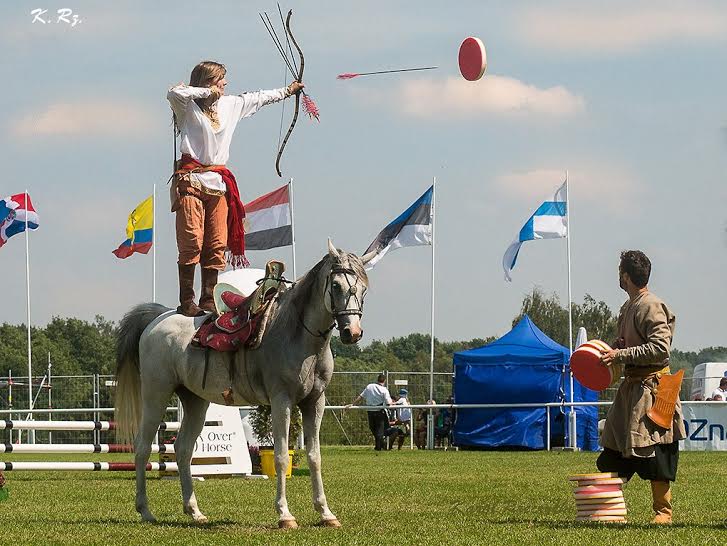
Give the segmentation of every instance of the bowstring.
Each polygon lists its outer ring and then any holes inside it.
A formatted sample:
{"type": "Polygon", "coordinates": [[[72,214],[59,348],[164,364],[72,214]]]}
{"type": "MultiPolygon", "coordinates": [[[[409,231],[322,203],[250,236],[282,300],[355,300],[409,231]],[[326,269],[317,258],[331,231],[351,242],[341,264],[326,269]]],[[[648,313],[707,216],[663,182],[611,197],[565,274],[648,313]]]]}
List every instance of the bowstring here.
{"type": "MultiPolygon", "coordinates": [[[[283,99],[282,104],[280,122],[279,128],[278,143],[276,151],[279,151],[282,139],[283,121],[284,121],[285,107],[286,102],[283,99]]],[[[284,67],[283,84],[285,84],[287,73],[286,67],[284,67]]]]}

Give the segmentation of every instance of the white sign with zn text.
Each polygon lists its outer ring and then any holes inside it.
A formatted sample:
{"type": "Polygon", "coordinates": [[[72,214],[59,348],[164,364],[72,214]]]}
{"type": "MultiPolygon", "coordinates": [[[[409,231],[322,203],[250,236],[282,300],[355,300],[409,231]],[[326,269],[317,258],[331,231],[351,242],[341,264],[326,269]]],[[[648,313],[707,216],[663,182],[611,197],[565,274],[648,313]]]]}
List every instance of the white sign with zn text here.
{"type": "Polygon", "coordinates": [[[713,402],[708,404],[686,404],[682,405],[685,428],[687,435],[685,440],[680,441],[680,449],[687,451],[727,451],[727,402],[713,402]]]}

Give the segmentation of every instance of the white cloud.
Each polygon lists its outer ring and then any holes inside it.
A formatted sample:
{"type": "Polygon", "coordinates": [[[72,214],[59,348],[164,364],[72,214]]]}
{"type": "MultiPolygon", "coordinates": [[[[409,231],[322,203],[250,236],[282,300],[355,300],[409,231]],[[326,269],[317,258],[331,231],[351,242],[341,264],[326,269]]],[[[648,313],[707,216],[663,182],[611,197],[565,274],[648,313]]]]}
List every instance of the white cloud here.
{"type": "Polygon", "coordinates": [[[516,16],[516,30],[524,41],[538,48],[575,53],[599,53],[603,54],[622,53],[675,40],[688,41],[724,41],[727,36],[727,11],[724,7],[704,2],[634,2],[585,5],[581,2],[523,8],[516,16]]]}
{"type": "MultiPolygon", "coordinates": [[[[615,213],[632,210],[641,191],[642,186],[638,178],[624,168],[594,163],[574,165],[568,172],[570,197],[575,203],[582,202],[595,203],[615,213]]],[[[542,167],[530,170],[508,173],[496,177],[495,182],[498,189],[502,194],[531,201],[535,207],[539,200],[550,198],[565,178],[565,170],[552,167],[542,167]]]]}
{"type": "Polygon", "coordinates": [[[12,131],[19,136],[113,135],[132,134],[153,129],[156,123],[153,113],[143,106],[126,101],[104,100],[90,101],[62,102],[52,104],[39,111],[26,114],[12,124],[12,131]]]}
{"type": "Polygon", "coordinates": [[[474,116],[493,115],[539,115],[555,117],[565,117],[575,115],[585,110],[585,100],[562,86],[542,88],[505,76],[487,75],[477,82],[468,82],[461,78],[450,78],[446,80],[420,80],[403,82],[394,93],[393,102],[390,94],[380,95],[368,92],[368,98],[379,102],[393,103],[399,110],[411,116],[432,119],[470,118],[474,116]]]}

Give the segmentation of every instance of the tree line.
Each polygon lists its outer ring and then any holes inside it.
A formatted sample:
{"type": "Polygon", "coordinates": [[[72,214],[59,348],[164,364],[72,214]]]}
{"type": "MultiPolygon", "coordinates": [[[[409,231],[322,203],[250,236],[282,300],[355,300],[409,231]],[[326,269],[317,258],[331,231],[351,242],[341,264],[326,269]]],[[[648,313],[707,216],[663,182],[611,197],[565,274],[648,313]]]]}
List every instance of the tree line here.
{"type": "MultiPolygon", "coordinates": [[[[70,318],[55,317],[44,327],[31,328],[34,375],[42,376],[45,372],[49,353],[54,376],[69,375],[114,374],[115,365],[115,339],[117,324],[97,315],[93,321],[70,318]]],[[[336,371],[428,371],[430,359],[430,338],[429,334],[413,333],[385,341],[375,340],[366,347],[343,345],[335,336],[332,341],[332,349],[336,358],[336,371]]],[[[537,288],[523,298],[520,311],[511,321],[514,326],[526,313],[542,331],[561,345],[568,346],[568,312],[555,294],[549,295],[537,288]]],[[[572,308],[574,337],[579,326],[585,326],[589,338],[598,338],[610,343],[616,338],[616,315],[604,301],[597,301],[587,293],[582,303],[574,303],[572,308]]],[[[27,368],[27,336],[25,326],[3,323],[0,327],[0,376],[6,376],[9,369],[17,376],[24,375],[27,368]]],[[[688,377],[696,364],[711,361],[727,361],[727,347],[719,346],[693,351],[672,350],[672,369],[684,369],[688,377]]],[[[435,339],[434,369],[438,372],[450,372],[452,368],[452,357],[455,352],[481,346],[495,339],[493,336],[462,341],[442,341],[435,339]]]]}

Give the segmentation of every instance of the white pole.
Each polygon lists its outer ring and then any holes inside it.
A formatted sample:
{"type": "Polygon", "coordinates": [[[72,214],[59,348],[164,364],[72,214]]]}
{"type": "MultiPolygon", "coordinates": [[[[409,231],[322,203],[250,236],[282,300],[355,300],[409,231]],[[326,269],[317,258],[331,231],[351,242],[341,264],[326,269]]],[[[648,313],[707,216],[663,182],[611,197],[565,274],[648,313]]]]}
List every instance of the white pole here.
{"type": "MultiPolygon", "coordinates": [[[[429,400],[433,400],[434,386],[434,352],[435,318],[435,207],[436,185],[436,176],[433,179],[433,187],[431,207],[432,237],[431,266],[431,319],[430,342],[430,373],[429,400]]],[[[428,449],[434,449],[434,429],[433,414],[430,410],[428,417],[428,449]]]]}
{"type": "MultiPolygon", "coordinates": [[[[25,218],[26,266],[26,284],[27,324],[27,347],[28,369],[28,402],[30,411],[33,409],[32,371],[31,325],[30,278],[29,266],[30,262],[29,257],[29,236],[28,213],[28,203],[29,201],[27,188],[25,194],[25,200],[26,214],[25,218]]],[[[29,442],[34,444],[34,432],[29,435],[29,442]]],[[[28,415],[28,419],[33,420],[32,413],[28,415]]]]}
{"type": "MultiPolygon", "coordinates": [[[[569,331],[568,340],[569,352],[572,353],[573,349],[572,304],[571,269],[571,212],[569,194],[568,172],[567,169],[565,174],[566,204],[567,232],[566,238],[567,240],[567,272],[568,294],[568,311],[569,331]]],[[[577,449],[577,439],[576,416],[575,407],[571,405],[569,417],[569,428],[570,446],[573,450],[577,449]]],[[[569,366],[569,377],[571,397],[571,403],[574,403],[574,382],[572,370],[569,366]]]]}
{"type": "MultiPolygon", "coordinates": [[[[288,183],[289,199],[291,222],[292,271],[293,282],[297,280],[296,258],[295,243],[294,203],[293,196],[293,178],[291,177],[288,183]]],[[[297,449],[304,449],[305,445],[303,430],[301,428],[297,440],[297,449]]]]}
{"type": "Polygon", "coordinates": [[[157,231],[156,220],[156,183],[153,183],[153,190],[152,200],[153,208],[152,233],[152,302],[156,302],[156,235],[157,231]]]}
{"type": "MultiPolygon", "coordinates": [[[[52,392],[51,369],[52,365],[51,360],[51,354],[49,350],[48,355],[48,362],[47,373],[48,381],[47,379],[48,401],[48,409],[51,410],[52,408],[52,392]]],[[[52,432],[48,431],[48,442],[52,444],[52,432]]],[[[47,419],[48,421],[52,421],[52,416],[53,414],[49,411],[47,419]]]]}
{"type": "Polygon", "coordinates": [[[293,178],[291,177],[288,184],[289,194],[289,198],[291,221],[292,249],[292,271],[293,281],[297,280],[296,258],[295,243],[295,233],[294,210],[293,187],[293,178]]]}

